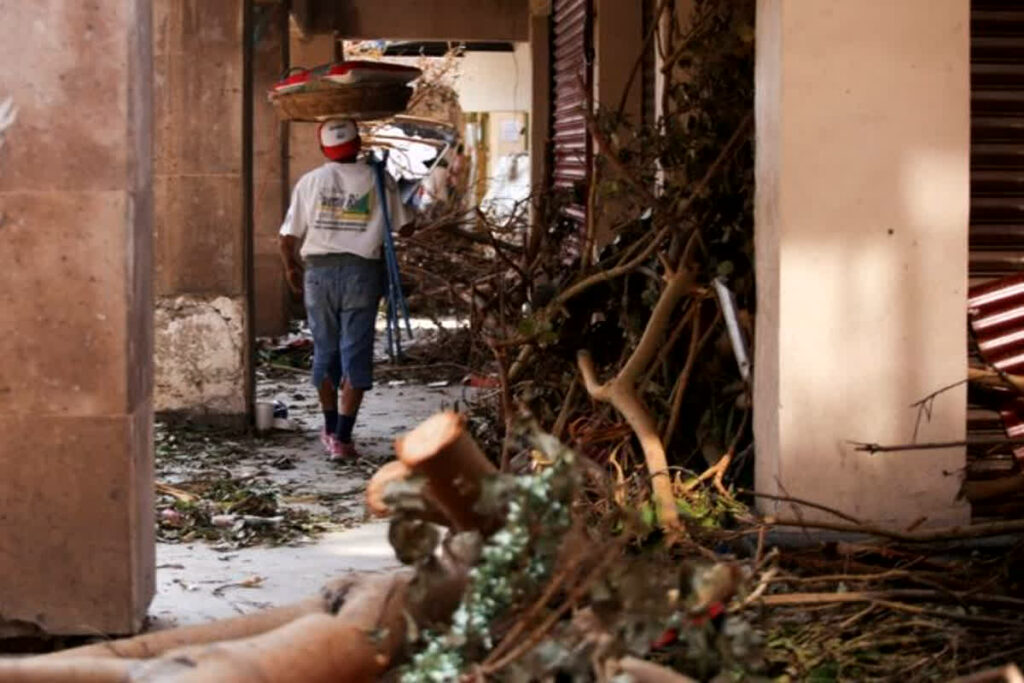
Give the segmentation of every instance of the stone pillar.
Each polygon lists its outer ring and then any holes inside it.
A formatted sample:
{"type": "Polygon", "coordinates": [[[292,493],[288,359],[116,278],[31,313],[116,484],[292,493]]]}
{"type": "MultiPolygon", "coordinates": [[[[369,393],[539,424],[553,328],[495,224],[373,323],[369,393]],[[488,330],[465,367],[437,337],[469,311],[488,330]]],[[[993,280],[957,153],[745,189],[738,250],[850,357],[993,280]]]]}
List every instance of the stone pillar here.
{"type": "Polygon", "coordinates": [[[254,169],[254,279],[255,295],[254,322],[257,335],[272,336],[286,333],[290,316],[288,308],[289,295],[279,254],[277,234],[287,206],[286,169],[282,155],[288,151],[281,146],[287,143],[287,122],[280,121],[266,95],[287,68],[288,12],[284,4],[256,5],[255,29],[253,114],[254,118],[253,153],[254,169]]]}
{"type": "MultiPolygon", "coordinates": [[[[293,187],[301,176],[324,163],[325,159],[319,148],[316,135],[319,124],[307,122],[294,122],[289,125],[289,153],[288,158],[289,188],[293,187]]],[[[308,68],[332,62],[335,58],[335,38],[330,34],[303,35],[293,23],[290,32],[290,66],[308,68]]]]}
{"type": "Polygon", "coordinates": [[[594,39],[595,59],[595,97],[600,106],[617,112],[620,102],[624,103],[623,112],[633,124],[640,125],[642,115],[642,75],[638,68],[631,82],[630,77],[644,47],[642,3],[637,0],[593,0],[595,9],[594,39]],[[623,98],[627,85],[630,89],[623,98]]]}
{"type": "Polygon", "coordinates": [[[245,222],[243,194],[243,0],[154,0],[155,167],[156,293],[156,411],[241,422],[249,407],[249,365],[245,222]]]}
{"type": "MultiPolygon", "coordinates": [[[[594,36],[594,96],[598,106],[607,111],[618,112],[621,103],[624,116],[635,126],[642,125],[642,74],[638,68],[631,81],[631,75],[644,47],[642,3],[638,0],[593,0],[595,9],[594,36]]],[[[594,213],[595,244],[599,248],[614,238],[612,228],[643,210],[625,197],[601,197],[598,191],[598,206],[594,213]]],[[[601,184],[601,151],[595,146],[595,183],[601,184]]]]}
{"type": "Polygon", "coordinates": [[[532,83],[531,88],[530,136],[531,186],[536,190],[542,188],[547,178],[548,146],[551,110],[550,109],[551,84],[550,31],[551,0],[531,0],[531,10],[529,30],[532,83]]]}
{"type": "MultiPolygon", "coordinates": [[[[926,526],[967,521],[968,507],[955,501],[965,457],[964,448],[871,455],[853,450],[850,441],[895,443],[962,440],[965,436],[965,389],[961,386],[938,395],[927,418],[910,404],[964,377],[966,360],[966,309],[969,166],[969,0],[759,0],[757,47],[756,265],[758,282],[755,395],[756,481],[759,491],[817,501],[866,520],[904,526],[925,518],[926,526]]],[[[791,506],[762,505],[791,517],[791,506]]],[[[806,508],[807,518],[828,516],[806,508]]]]}
{"type": "Polygon", "coordinates": [[[118,634],[138,631],[154,589],[152,434],[152,349],[151,242],[152,223],[150,2],[143,0],[39,0],[32,2],[0,0],[0,62],[9,66],[0,73],[0,103],[10,98],[18,117],[0,137],[0,229],[4,242],[0,289],[0,392],[3,408],[0,423],[0,635],[40,630],[58,634],[118,634]]]}

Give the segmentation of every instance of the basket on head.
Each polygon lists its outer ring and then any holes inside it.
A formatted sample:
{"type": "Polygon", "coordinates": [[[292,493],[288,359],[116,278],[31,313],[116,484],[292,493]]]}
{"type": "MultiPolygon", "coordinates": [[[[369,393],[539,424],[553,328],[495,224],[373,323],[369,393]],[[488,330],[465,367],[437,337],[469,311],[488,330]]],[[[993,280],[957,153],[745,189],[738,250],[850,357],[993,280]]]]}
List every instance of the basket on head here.
{"type": "Polygon", "coordinates": [[[271,99],[281,119],[297,121],[321,121],[331,118],[340,117],[364,120],[387,118],[403,112],[406,108],[413,92],[411,87],[398,83],[360,83],[342,87],[325,85],[296,92],[272,94],[271,99]]]}

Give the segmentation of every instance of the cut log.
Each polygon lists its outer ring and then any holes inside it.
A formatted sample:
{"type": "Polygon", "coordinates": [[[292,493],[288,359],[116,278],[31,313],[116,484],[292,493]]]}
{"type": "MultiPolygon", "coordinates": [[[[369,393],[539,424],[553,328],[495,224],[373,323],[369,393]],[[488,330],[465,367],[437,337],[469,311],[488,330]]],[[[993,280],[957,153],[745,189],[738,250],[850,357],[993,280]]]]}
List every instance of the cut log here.
{"type": "Polygon", "coordinates": [[[65,659],[102,658],[146,659],[159,656],[170,650],[187,645],[205,643],[242,638],[270,631],[305,615],[325,612],[323,598],[315,597],[291,605],[276,607],[251,614],[207,623],[158,631],[124,639],[95,643],[40,656],[32,659],[65,659]]]}
{"type": "Polygon", "coordinates": [[[480,514],[475,507],[485,479],[496,474],[498,470],[486,457],[466,429],[464,417],[454,412],[443,412],[433,416],[396,440],[395,447],[399,461],[411,470],[426,477],[438,508],[458,531],[480,530],[485,533],[494,530],[501,522],[500,518],[480,514]]]}
{"type": "Polygon", "coordinates": [[[243,638],[270,631],[305,615],[332,612],[352,587],[361,580],[362,575],[356,573],[326,582],[318,594],[297,603],[271,608],[255,613],[208,623],[163,630],[123,639],[95,643],[40,656],[33,659],[48,659],[110,657],[130,659],[147,659],[160,656],[170,650],[184,646],[243,638]]]}
{"type": "MultiPolygon", "coordinates": [[[[371,514],[377,517],[386,517],[391,515],[392,511],[386,501],[389,487],[393,484],[399,483],[413,475],[412,470],[399,461],[392,461],[382,466],[373,476],[367,485],[366,496],[366,507],[371,514]]],[[[425,521],[444,526],[450,525],[448,518],[439,510],[434,496],[428,486],[424,492],[424,501],[425,509],[414,516],[425,521]]]]}
{"type": "Polygon", "coordinates": [[[366,507],[371,514],[377,517],[386,517],[392,514],[384,499],[389,484],[407,479],[413,472],[400,461],[391,461],[379,468],[368,483],[366,491],[366,507]]]}
{"type": "MultiPolygon", "coordinates": [[[[406,641],[406,631],[410,618],[418,624],[434,624],[448,619],[461,598],[468,572],[467,558],[442,555],[427,580],[406,569],[384,574],[363,574],[342,579],[343,591],[325,589],[314,609],[270,630],[239,639],[239,623],[251,628],[254,620],[231,620],[155,634],[164,640],[138,638],[68,651],[55,655],[0,662],[0,681],[70,683],[156,682],[167,683],[268,683],[278,681],[321,683],[376,681],[395,661],[406,641]],[[118,654],[132,651],[152,653],[160,649],[160,657],[123,659],[118,654]],[[168,649],[167,643],[181,643],[192,637],[191,644],[168,649]]],[[[285,607],[270,611],[276,619],[284,614],[285,607]]],[[[253,616],[267,617],[268,612],[253,616]]]]}
{"type": "Polygon", "coordinates": [[[657,664],[633,657],[624,657],[616,662],[614,666],[618,673],[628,675],[636,683],[696,683],[695,679],[689,677],[657,664]]]}
{"type": "Polygon", "coordinates": [[[0,658],[0,681],[7,683],[120,683],[131,680],[130,675],[140,662],[133,660],[123,660],[106,657],[94,658],[87,657],[40,661],[42,658],[8,659],[0,658]]]}
{"type": "Polygon", "coordinates": [[[412,573],[405,571],[365,577],[350,590],[338,614],[308,614],[275,630],[247,638],[171,650],[150,667],[157,675],[132,676],[132,681],[161,680],[170,683],[266,683],[277,681],[301,681],[305,683],[372,682],[391,666],[403,643],[405,631],[405,595],[412,573]]]}

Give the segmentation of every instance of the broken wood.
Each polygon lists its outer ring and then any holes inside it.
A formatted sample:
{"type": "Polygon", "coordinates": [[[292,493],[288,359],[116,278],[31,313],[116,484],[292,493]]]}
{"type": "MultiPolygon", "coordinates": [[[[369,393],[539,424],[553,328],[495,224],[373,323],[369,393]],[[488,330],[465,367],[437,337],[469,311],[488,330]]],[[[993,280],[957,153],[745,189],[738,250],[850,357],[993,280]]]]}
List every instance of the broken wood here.
{"type": "Polygon", "coordinates": [[[317,683],[376,681],[394,662],[405,643],[409,623],[432,624],[448,619],[460,600],[472,559],[446,555],[436,562],[428,578],[405,569],[384,574],[353,575],[327,585],[320,597],[295,605],[244,617],[69,650],[61,653],[17,660],[0,660],[0,680],[33,683],[41,680],[56,683],[106,683],[159,680],[171,683],[233,683],[292,680],[317,683]]]}
{"type": "MultiPolygon", "coordinates": [[[[328,611],[325,588],[321,595],[311,597],[295,604],[271,608],[255,613],[213,622],[158,631],[124,639],[95,643],[36,657],[32,660],[51,659],[82,659],[107,657],[129,659],[146,659],[159,656],[170,650],[184,646],[248,637],[272,630],[303,616],[328,611]]],[[[343,579],[336,588],[340,588],[350,580],[343,579]]]]}
{"type": "Polygon", "coordinates": [[[577,357],[577,364],[587,392],[595,400],[611,403],[623,416],[634,430],[644,454],[660,524],[667,529],[679,528],[680,524],[664,446],[657,431],[657,425],[637,394],[636,382],[658,352],[665,331],[679,300],[694,288],[693,274],[686,268],[681,267],[667,275],[667,283],[656,304],[637,347],[616,376],[604,384],[598,382],[592,359],[587,351],[580,351],[577,357]]]}
{"type": "MultiPolygon", "coordinates": [[[[373,516],[380,517],[388,517],[394,513],[387,501],[389,489],[392,485],[403,482],[414,474],[408,467],[399,461],[392,461],[382,466],[373,476],[367,484],[366,495],[366,507],[373,516]]],[[[446,516],[439,510],[427,485],[423,492],[424,509],[417,512],[414,516],[425,521],[444,526],[448,526],[450,522],[446,516]]]]}
{"type": "Polygon", "coordinates": [[[994,387],[999,387],[1006,388],[1008,384],[1019,392],[1024,393],[1024,376],[1001,373],[990,368],[968,367],[968,381],[978,384],[994,387]]]}
{"type": "Polygon", "coordinates": [[[962,487],[963,496],[969,501],[974,502],[988,500],[1005,496],[1024,491],[1024,473],[1010,476],[987,480],[971,481],[965,481],[962,487]]]}
{"type": "Polygon", "coordinates": [[[389,668],[402,645],[405,633],[404,598],[412,573],[404,571],[376,576],[365,576],[350,588],[337,615],[323,613],[305,615],[277,629],[247,638],[181,648],[167,652],[160,660],[163,670],[161,678],[176,683],[235,683],[294,680],[306,683],[333,683],[338,680],[371,683],[389,668]]]}
{"type": "Polygon", "coordinates": [[[613,667],[620,674],[625,674],[636,683],[696,683],[696,680],[663,666],[634,657],[628,656],[617,661],[613,667]]]}
{"type": "Polygon", "coordinates": [[[79,658],[39,661],[39,658],[10,659],[0,658],[0,679],[6,683],[120,683],[131,680],[132,671],[139,667],[139,662],[132,660],[122,660],[106,658],[79,658]]]}
{"type": "Polygon", "coordinates": [[[477,513],[475,506],[485,479],[497,474],[497,469],[486,457],[466,429],[465,417],[452,411],[436,414],[396,440],[395,447],[399,461],[412,471],[425,476],[438,508],[458,531],[478,530],[486,532],[495,529],[501,520],[477,513]]]}
{"type": "Polygon", "coordinates": [[[391,461],[380,467],[368,482],[366,490],[366,507],[371,514],[377,517],[388,517],[392,512],[384,500],[387,487],[393,483],[403,481],[412,475],[412,471],[400,461],[391,461]]]}
{"type": "Polygon", "coordinates": [[[922,532],[903,532],[867,524],[850,524],[833,522],[766,517],[764,521],[767,525],[806,528],[812,528],[842,532],[871,535],[911,543],[921,543],[991,537],[1006,534],[1024,534],[1024,520],[1014,520],[973,524],[966,526],[944,527],[922,532]]]}

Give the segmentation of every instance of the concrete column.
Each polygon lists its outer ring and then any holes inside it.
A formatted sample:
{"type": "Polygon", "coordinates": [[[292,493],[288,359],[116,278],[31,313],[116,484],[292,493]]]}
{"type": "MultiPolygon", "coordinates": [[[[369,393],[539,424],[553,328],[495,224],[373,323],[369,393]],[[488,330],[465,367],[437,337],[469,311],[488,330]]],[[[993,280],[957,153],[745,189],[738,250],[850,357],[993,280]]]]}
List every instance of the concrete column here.
{"type": "Polygon", "coordinates": [[[630,76],[636,63],[640,58],[644,43],[642,3],[637,0],[593,0],[595,8],[594,43],[595,55],[595,97],[600,106],[617,112],[621,101],[625,104],[623,112],[633,124],[640,125],[642,116],[642,75],[638,69],[631,82],[630,76]]]}
{"type": "Polygon", "coordinates": [[[152,349],[151,242],[152,223],[150,2],[143,0],[39,0],[32,2],[0,0],[0,62],[9,66],[0,73],[0,103],[10,97],[18,118],[0,138],[0,231],[4,241],[0,288],[0,392],[3,408],[0,425],[0,635],[40,630],[60,634],[114,634],[138,631],[155,587],[152,500],[152,349]]]}
{"type": "MultiPolygon", "coordinates": [[[[593,0],[595,9],[594,40],[594,97],[598,106],[607,111],[618,112],[621,103],[624,116],[635,126],[642,125],[642,74],[638,68],[631,81],[630,77],[643,49],[643,9],[640,0],[593,0]]],[[[594,213],[596,246],[600,248],[613,238],[612,228],[640,211],[626,196],[602,197],[598,191],[597,207],[594,213]]],[[[595,147],[594,152],[596,169],[594,182],[601,184],[601,150],[595,147]]]]}
{"type": "MultiPolygon", "coordinates": [[[[324,163],[325,159],[319,148],[316,135],[318,128],[317,123],[294,122],[289,125],[289,156],[288,160],[289,186],[293,187],[302,175],[324,163]]],[[[290,37],[290,66],[309,68],[332,62],[334,58],[334,36],[329,34],[320,34],[303,36],[293,21],[290,37]]]]}
{"type": "Polygon", "coordinates": [[[160,411],[240,422],[248,407],[248,367],[245,222],[243,200],[243,0],[154,0],[155,170],[156,240],[156,409],[160,411]]]}
{"type": "MultiPolygon", "coordinates": [[[[531,0],[531,10],[529,31],[532,82],[531,89],[530,137],[531,185],[535,189],[543,187],[547,177],[549,129],[551,112],[550,107],[551,86],[550,35],[550,22],[551,0],[531,0]]],[[[530,224],[537,222],[534,216],[530,224]]]]}
{"type": "Polygon", "coordinates": [[[268,336],[286,333],[290,316],[288,308],[289,295],[278,250],[277,234],[286,209],[285,185],[287,170],[283,161],[283,146],[287,141],[287,123],[279,120],[267,97],[268,92],[286,69],[288,30],[288,13],[284,4],[256,5],[254,63],[254,132],[253,145],[254,167],[254,279],[255,293],[254,322],[257,335],[268,336]]]}
{"type": "MultiPolygon", "coordinates": [[[[926,526],[965,522],[969,509],[955,500],[965,456],[964,448],[872,455],[855,451],[849,441],[893,443],[960,440],[965,436],[965,389],[960,386],[935,398],[930,417],[922,417],[910,404],[965,376],[969,139],[969,0],[758,0],[757,51],[756,265],[758,281],[755,396],[756,477],[758,490],[820,502],[867,520],[905,526],[926,517],[926,526]]],[[[807,508],[808,518],[828,516],[807,508]]],[[[792,515],[788,504],[778,512],[792,515]]]]}

